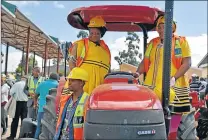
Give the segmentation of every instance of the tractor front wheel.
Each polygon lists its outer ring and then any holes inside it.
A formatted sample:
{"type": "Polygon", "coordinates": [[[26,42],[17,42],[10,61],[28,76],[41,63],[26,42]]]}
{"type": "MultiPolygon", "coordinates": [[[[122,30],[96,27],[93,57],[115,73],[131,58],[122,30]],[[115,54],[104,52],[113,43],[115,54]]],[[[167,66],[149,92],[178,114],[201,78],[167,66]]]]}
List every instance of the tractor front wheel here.
{"type": "Polygon", "coordinates": [[[55,88],[50,90],[49,95],[47,95],[46,100],[46,106],[44,106],[44,115],[42,120],[41,121],[41,134],[39,135],[39,139],[44,139],[46,140],[46,139],[50,140],[48,139],[53,139],[53,138],[55,134],[56,118],[55,104],[55,100],[57,92],[57,88],[56,90],[55,88]]]}

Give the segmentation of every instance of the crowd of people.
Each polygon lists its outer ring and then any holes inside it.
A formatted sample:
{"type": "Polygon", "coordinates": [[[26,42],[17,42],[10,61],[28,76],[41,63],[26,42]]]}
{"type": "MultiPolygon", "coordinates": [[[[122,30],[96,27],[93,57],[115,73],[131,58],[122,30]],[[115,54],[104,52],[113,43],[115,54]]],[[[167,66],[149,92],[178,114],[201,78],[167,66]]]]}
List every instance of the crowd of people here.
{"type": "MultiPolygon", "coordinates": [[[[111,64],[111,54],[108,47],[105,42],[101,39],[107,30],[105,22],[102,17],[96,16],[91,19],[88,26],[89,30],[89,37],[74,42],[69,51],[69,61],[70,73],[66,79],[66,82],[64,88],[63,92],[60,98],[59,108],[55,134],[54,138],[55,140],[62,139],[82,139],[83,131],[83,126],[85,118],[85,104],[93,89],[103,83],[105,75],[110,72],[111,64]]],[[[11,88],[2,81],[2,106],[10,102],[10,106],[8,110],[3,110],[2,114],[4,114],[2,123],[3,133],[4,135],[8,126],[6,117],[8,113],[13,118],[11,126],[11,133],[8,139],[14,139],[16,136],[19,118],[22,120],[27,117],[31,118],[35,117],[37,120],[37,127],[34,138],[38,139],[40,134],[41,120],[43,118],[44,112],[43,108],[46,104],[46,98],[51,88],[57,88],[59,76],[55,73],[51,73],[47,80],[40,75],[40,67],[33,67],[32,76],[28,77],[23,76],[20,81],[15,83],[11,88]],[[8,99],[8,95],[10,95],[11,99],[8,99]]],[[[181,113],[190,111],[191,104],[188,95],[189,84],[187,78],[184,74],[187,72],[191,65],[191,57],[190,48],[186,39],[175,35],[176,27],[176,23],[173,21],[173,41],[174,46],[172,50],[171,73],[170,84],[171,88],[170,99],[170,105],[174,108],[173,111],[180,110],[181,113]],[[181,104],[180,100],[175,100],[175,96],[179,95],[183,94],[183,101],[181,104]],[[180,103],[181,106],[175,106],[180,103]],[[188,108],[188,110],[184,110],[183,108],[188,108]]],[[[151,89],[156,93],[160,100],[162,100],[162,85],[163,63],[163,56],[164,30],[164,24],[165,20],[163,15],[158,19],[156,29],[159,35],[159,37],[152,39],[148,45],[144,59],[139,66],[133,77],[138,78],[141,74],[146,73],[146,78],[143,85],[151,89]]]]}
{"type": "Polygon", "coordinates": [[[11,119],[12,117],[11,129],[9,137],[6,138],[9,139],[14,139],[16,136],[19,122],[19,118],[21,118],[21,123],[26,118],[30,118],[37,119],[37,126],[34,138],[38,138],[38,137],[40,133],[40,127],[41,120],[43,116],[44,110],[43,112],[43,107],[46,103],[46,97],[48,94],[50,89],[53,88],[57,88],[58,85],[59,75],[55,73],[51,73],[48,79],[46,79],[40,75],[41,72],[39,67],[34,67],[32,72],[32,76],[22,76],[21,79],[16,82],[10,87],[9,85],[6,81],[6,77],[3,73],[1,76],[1,96],[2,100],[1,105],[1,121],[2,135],[5,135],[7,131],[8,127],[8,114],[11,119]]]}

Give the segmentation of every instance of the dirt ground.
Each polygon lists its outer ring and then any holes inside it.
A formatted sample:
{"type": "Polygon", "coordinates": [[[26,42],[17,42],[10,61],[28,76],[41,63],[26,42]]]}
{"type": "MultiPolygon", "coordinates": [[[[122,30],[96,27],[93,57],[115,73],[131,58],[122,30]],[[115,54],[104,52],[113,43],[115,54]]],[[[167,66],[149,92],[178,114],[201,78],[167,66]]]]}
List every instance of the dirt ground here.
{"type": "MultiPolygon", "coordinates": [[[[12,118],[8,118],[8,128],[6,134],[1,137],[2,140],[4,140],[8,137],[10,136],[10,132],[11,128],[12,118]]],[[[20,130],[21,119],[19,119],[18,130],[17,129],[16,140],[19,136],[20,130]]]]}

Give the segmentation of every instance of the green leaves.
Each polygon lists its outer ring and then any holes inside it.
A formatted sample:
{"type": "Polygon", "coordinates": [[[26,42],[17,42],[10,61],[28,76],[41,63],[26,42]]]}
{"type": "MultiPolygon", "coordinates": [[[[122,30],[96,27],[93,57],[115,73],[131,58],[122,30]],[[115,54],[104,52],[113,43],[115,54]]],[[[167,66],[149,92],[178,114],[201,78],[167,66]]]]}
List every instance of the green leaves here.
{"type": "MultiPolygon", "coordinates": [[[[22,68],[25,73],[26,58],[26,55],[24,55],[23,60],[21,59],[19,64],[18,65],[18,66],[15,71],[17,73],[21,73],[22,70],[22,68]]],[[[28,73],[31,73],[33,68],[33,61],[34,55],[30,55],[28,63],[28,73]]],[[[35,62],[35,66],[38,66],[38,63],[36,59],[35,62]]]]}
{"type": "Polygon", "coordinates": [[[80,30],[77,36],[77,38],[84,38],[88,37],[88,33],[85,31],[81,30],[81,32],[80,30]]]}
{"type": "Polygon", "coordinates": [[[119,52],[119,56],[114,57],[114,58],[120,65],[123,62],[136,66],[140,65],[139,64],[138,58],[142,59],[142,55],[143,54],[139,53],[139,49],[140,49],[139,45],[138,45],[140,41],[139,36],[134,32],[127,32],[127,36],[125,41],[123,42],[126,43],[127,49],[119,52]]]}

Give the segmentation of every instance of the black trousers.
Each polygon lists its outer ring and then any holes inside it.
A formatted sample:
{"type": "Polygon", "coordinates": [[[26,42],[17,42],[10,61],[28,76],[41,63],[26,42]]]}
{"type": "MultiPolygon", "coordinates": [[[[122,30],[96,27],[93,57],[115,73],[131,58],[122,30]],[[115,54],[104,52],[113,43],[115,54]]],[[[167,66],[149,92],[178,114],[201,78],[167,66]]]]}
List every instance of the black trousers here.
{"type": "Polygon", "coordinates": [[[17,130],[20,116],[21,118],[21,122],[22,124],[22,120],[27,117],[27,109],[28,111],[27,106],[27,102],[25,101],[17,101],[16,104],[16,108],[15,117],[13,119],[11,126],[11,132],[10,136],[14,138],[16,137],[17,130]]]}
{"type": "Polygon", "coordinates": [[[8,128],[7,127],[7,122],[8,124],[7,119],[7,113],[5,109],[4,110],[4,106],[1,106],[1,127],[4,129],[8,128]]]}

